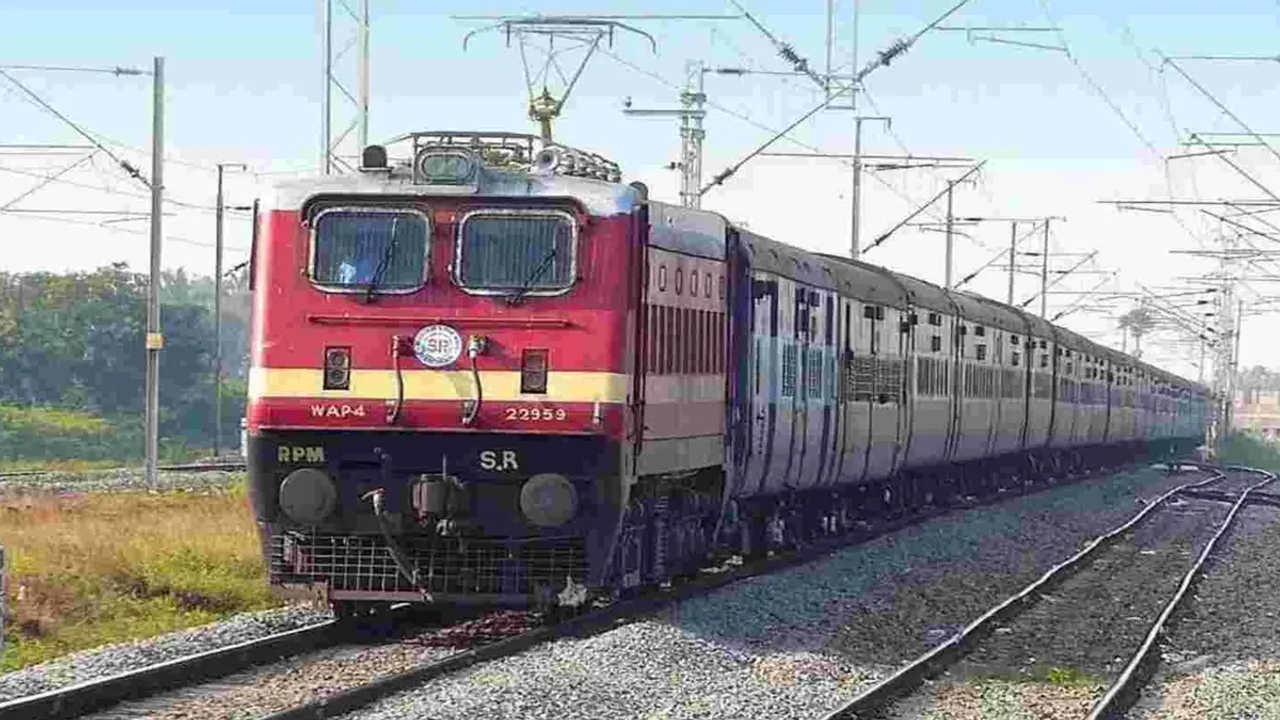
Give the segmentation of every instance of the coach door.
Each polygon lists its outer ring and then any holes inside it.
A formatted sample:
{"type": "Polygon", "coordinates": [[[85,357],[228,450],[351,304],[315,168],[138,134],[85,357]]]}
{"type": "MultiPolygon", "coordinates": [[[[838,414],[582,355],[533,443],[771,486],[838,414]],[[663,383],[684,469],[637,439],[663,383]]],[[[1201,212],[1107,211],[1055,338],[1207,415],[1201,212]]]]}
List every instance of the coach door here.
{"type": "Polygon", "coordinates": [[[850,298],[840,297],[841,335],[839,347],[841,376],[840,409],[842,416],[841,429],[839,478],[841,482],[859,481],[864,477],[869,434],[870,410],[870,379],[865,371],[867,351],[864,347],[868,334],[862,327],[862,304],[850,298]]]}
{"type": "Polygon", "coordinates": [[[778,420],[778,401],[780,393],[779,362],[781,351],[779,345],[779,285],[777,277],[756,272],[751,278],[752,326],[751,339],[752,344],[751,393],[752,397],[751,418],[751,456],[748,473],[748,486],[756,492],[766,489],[771,469],[775,462],[774,438],[778,420]]]}
{"type": "Polygon", "coordinates": [[[760,357],[754,341],[754,323],[755,287],[751,275],[750,248],[733,229],[727,232],[725,277],[720,278],[717,292],[726,302],[726,352],[723,359],[727,382],[726,426],[728,438],[725,463],[732,495],[749,494],[752,477],[749,471],[755,452],[755,414],[760,408],[755,370],[760,357]]]}

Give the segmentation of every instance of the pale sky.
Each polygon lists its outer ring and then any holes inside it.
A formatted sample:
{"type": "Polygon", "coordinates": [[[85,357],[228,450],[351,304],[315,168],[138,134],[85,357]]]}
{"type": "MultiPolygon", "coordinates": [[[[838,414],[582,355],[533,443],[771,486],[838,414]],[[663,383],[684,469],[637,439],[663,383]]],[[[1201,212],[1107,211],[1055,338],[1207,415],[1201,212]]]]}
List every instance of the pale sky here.
{"type": "MultiPolygon", "coordinates": [[[[1122,211],[1098,201],[1151,198],[1264,200],[1269,197],[1216,156],[1176,159],[1189,132],[1239,132],[1242,128],[1169,66],[1161,72],[1160,55],[1274,55],[1280,8],[1275,0],[1082,2],[972,0],[949,25],[1057,26],[1058,32],[1001,35],[1006,39],[1069,47],[1072,53],[976,41],[958,32],[930,32],[905,55],[867,77],[861,112],[892,117],[892,135],[875,122],[864,125],[863,152],[967,157],[987,161],[977,183],[957,187],[953,206],[958,217],[1066,217],[1051,226],[1052,269],[1065,271],[1091,251],[1098,256],[1052,288],[1050,318],[1116,270],[1102,291],[1185,293],[1203,286],[1185,279],[1211,269],[1218,261],[1174,252],[1212,246],[1225,225],[1190,206],[1177,213],[1122,211]]],[[[0,65],[149,66],[155,53],[166,56],[166,206],[164,264],[208,274],[212,269],[214,162],[244,162],[253,172],[227,175],[228,203],[248,205],[273,173],[315,169],[319,156],[321,69],[316,2],[116,2],[0,0],[0,65]]],[[[476,35],[464,53],[462,36],[485,23],[449,19],[457,14],[622,13],[735,14],[733,4],[719,0],[548,3],[372,0],[371,137],[375,141],[413,130],[477,128],[537,132],[525,113],[526,92],[518,50],[497,33],[476,35]]],[[[790,70],[756,29],[743,21],[631,21],[655,37],[657,53],[640,37],[623,34],[590,61],[556,125],[557,140],[614,158],[628,180],[641,179],[662,199],[677,201],[678,175],[662,168],[678,156],[677,120],[622,116],[623,98],[642,108],[675,108],[685,60],[771,71],[790,70]]],[[[147,219],[86,213],[148,210],[145,189],[101,153],[14,203],[41,178],[80,160],[84,154],[24,154],[0,147],[0,231],[8,271],[86,269],[121,260],[142,271],[147,265],[147,219]],[[81,210],[59,215],[11,211],[81,210]]],[[[846,252],[849,242],[851,170],[839,161],[760,157],[704,197],[704,204],[783,242],[823,252],[846,252]]],[[[816,104],[819,92],[805,77],[708,75],[704,182],[779,130],[816,104]]],[[[149,176],[150,86],[148,78],[9,70],[13,78],[149,176]]],[[[1252,130],[1265,133],[1278,102],[1276,62],[1177,61],[1179,66],[1252,130]]],[[[867,246],[963,170],[868,171],[863,180],[862,243],[867,246]]],[[[819,70],[824,66],[825,0],[752,0],[742,5],[819,70]]],[[[861,0],[858,64],[954,5],[953,0],[861,0]]],[[[0,75],[0,144],[84,143],[83,138],[0,75]]],[[[1280,293],[1280,265],[1262,258],[1243,296],[1252,312],[1244,321],[1240,362],[1275,366],[1280,340],[1264,297],[1280,293]]],[[[863,258],[940,284],[943,280],[943,234],[907,227],[863,258]]],[[[1009,223],[989,222],[956,228],[973,236],[955,238],[955,278],[963,278],[1009,244],[1009,223]]],[[[831,109],[792,133],[809,147],[843,154],[852,151],[851,112],[831,109]]],[[[1146,339],[1143,358],[1194,379],[1199,350],[1168,328],[1146,339]]],[[[1134,306],[1127,300],[1070,313],[1059,323],[1119,348],[1116,316],[1134,306]]],[[[1280,188],[1280,157],[1253,146],[1228,157],[1265,186],[1280,188]]],[[[853,1],[837,1],[835,65],[847,65],[851,56],[853,1]]],[[[228,267],[246,258],[249,228],[242,216],[230,215],[226,224],[228,267]]],[[[994,265],[965,287],[1004,301],[1008,276],[994,265]]],[[[1040,287],[1038,274],[1019,274],[1014,298],[1018,304],[1040,287]]],[[[918,220],[938,222],[946,209],[940,201],[918,220]]],[[[337,71],[354,88],[354,67],[347,58],[337,71]]],[[[350,116],[339,99],[334,124],[340,130],[350,116]]],[[[805,151],[803,146],[782,140],[771,151],[805,151]]],[[[1276,242],[1254,234],[1257,246],[1269,250],[1276,242]]],[[[349,26],[339,26],[336,45],[347,42],[349,26]]],[[[1039,251],[1039,233],[1020,248],[1039,251]]]]}

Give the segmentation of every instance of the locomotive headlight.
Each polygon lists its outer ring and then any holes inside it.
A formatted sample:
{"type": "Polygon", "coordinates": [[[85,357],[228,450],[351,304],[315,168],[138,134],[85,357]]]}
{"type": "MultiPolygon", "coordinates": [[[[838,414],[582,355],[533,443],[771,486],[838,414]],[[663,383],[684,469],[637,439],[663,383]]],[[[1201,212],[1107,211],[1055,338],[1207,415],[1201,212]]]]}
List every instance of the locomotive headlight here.
{"type": "Polygon", "coordinates": [[[525,482],[520,494],[520,506],[523,513],[533,524],[543,527],[553,527],[563,525],[574,517],[577,511],[578,499],[573,484],[564,476],[553,473],[543,473],[535,475],[525,482]]]}
{"type": "Polygon", "coordinates": [[[279,506],[293,520],[303,524],[314,525],[324,520],[332,511],[337,501],[336,488],[327,474],[314,468],[302,468],[290,473],[281,484],[279,494],[279,506]]]}
{"type": "Polygon", "coordinates": [[[324,390],[344,390],[349,389],[351,362],[349,347],[326,347],[324,357],[324,390]]]}
{"type": "Polygon", "coordinates": [[[525,349],[522,354],[521,371],[521,393],[547,393],[547,369],[548,351],[544,349],[525,349]]]}

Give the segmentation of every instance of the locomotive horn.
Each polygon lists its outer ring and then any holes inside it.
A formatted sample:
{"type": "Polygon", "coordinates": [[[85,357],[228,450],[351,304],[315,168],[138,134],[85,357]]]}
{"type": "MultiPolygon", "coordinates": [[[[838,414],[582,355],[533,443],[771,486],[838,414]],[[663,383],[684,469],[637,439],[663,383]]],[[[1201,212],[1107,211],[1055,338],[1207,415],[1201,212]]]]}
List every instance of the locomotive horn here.
{"type": "Polygon", "coordinates": [[[533,169],[537,174],[550,175],[559,167],[561,159],[561,154],[559,150],[551,147],[541,149],[536,155],[533,164],[533,169]]]}

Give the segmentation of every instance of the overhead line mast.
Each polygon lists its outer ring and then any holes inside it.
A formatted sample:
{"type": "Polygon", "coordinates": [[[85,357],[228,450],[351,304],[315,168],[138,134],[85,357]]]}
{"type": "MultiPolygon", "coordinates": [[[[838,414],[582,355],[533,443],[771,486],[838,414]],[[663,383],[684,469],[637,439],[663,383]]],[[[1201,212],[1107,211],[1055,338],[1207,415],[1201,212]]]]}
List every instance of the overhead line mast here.
{"type": "Polygon", "coordinates": [[[322,4],[321,35],[323,90],[322,96],[320,169],[323,174],[355,171],[341,150],[347,137],[355,130],[357,147],[349,156],[358,156],[368,144],[369,86],[370,23],[369,0],[358,0],[359,9],[355,10],[344,0],[319,0],[322,4]],[[354,45],[357,51],[356,68],[356,90],[353,94],[337,76],[335,67],[354,45]],[[354,109],[354,115],[348,124],[334,137],[333,130],[335,89],[354,109]],[[342,47],[335,49],[334,38],[336,19],[336,5],[340,6],[347,18],[354,26],[342,47]]]}

